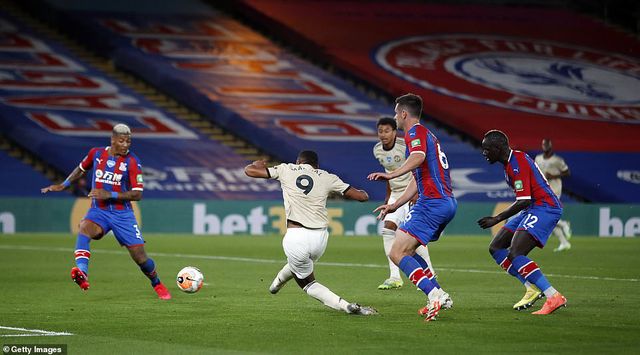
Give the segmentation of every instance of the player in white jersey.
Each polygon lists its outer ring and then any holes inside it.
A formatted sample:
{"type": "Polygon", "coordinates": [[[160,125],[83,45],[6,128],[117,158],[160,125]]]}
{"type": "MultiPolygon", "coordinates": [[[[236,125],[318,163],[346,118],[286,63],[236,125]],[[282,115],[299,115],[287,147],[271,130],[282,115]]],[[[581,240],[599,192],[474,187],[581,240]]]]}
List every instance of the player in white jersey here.
{"type": "MultiPolygon", "coordinates": [[[[373,147],[373,155],[380,163],[387,173],[389,173],[399,168],[406,161],[406,145],[404,139],[397,136],[397,124],[394,118],[388,117],[381,117],[377,123],[378,137],[380,141],[373,147]]],[[[403,283],[398,266],[388,257],[395,238],[395,232],[400,224],[404,221],[407,214],[410,208],[410,203],[406,203],[394,212],[386,215],[384,219],[384,224],[381,233],[383,240],[383,247],[389,263],[389,277],[377,289],[384,290],[394,289],[402,287],[403,283]]],[[[406,174],[399,177],[387,181],[386,187],[387,191],[384,204],[393,204],[402,194],[413,178],[411,174],[406,174]]],[[[431,272],[435,274],[429,255],[427,247],[421,245],[415,250],[430,266],[431,272]]]]}
{"type": "MultiPolygon", "coordinates": [[[[546,138],[542,140],[542,147],[543,153],[535,156],[535,162],[547,179],[552,190],[559,199],[562,192],[562,178],[570,175],[570,171],[568,166],[565,162],[563,158],[554,153],[551,139],[546,138]]],[[[560,245],[553,251],[560,251],[569,250],[571,247],[569,240],[572,234],[569,221],[559,220],[552,233],[557,236],[560,241],[560,245]]]]}
{"type": "Polygon", "coordinates": [[[287,223],[287,231],[282,242],[284,251],[287,257],[287,262],[277,275],[269,289],[272,294],[277,293],[292,277],[306,293],[331,308],[351,314],[370,315],[378,313],[372,308],[348,302],[315,280],[313,265],[324,253],[328,242],[328,216],[326,208],[326,201],[329,194],[333,192],[342,194],[346,198],[363,202],[368,200],[368,195],[365,191],[354,188],[342,181],[338,176],[318,168],[318,156],[314,151],[301,151],[295,164],[284,163],[273,167],[267,167],[265,161],[257,161],[245,167],[245,175],[255,178],[269,178],[279,180],[282,189],[287,223]]]}

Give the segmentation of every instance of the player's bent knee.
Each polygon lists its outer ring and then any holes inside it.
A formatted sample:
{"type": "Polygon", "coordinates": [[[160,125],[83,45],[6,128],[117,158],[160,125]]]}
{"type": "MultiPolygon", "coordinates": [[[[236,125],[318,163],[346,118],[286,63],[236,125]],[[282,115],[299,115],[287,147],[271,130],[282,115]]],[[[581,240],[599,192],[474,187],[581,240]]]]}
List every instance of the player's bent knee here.
{"type": "Polygon", "coordinates": [[[101,239],[104,234],[102,228],[94,222],[86,220],[82,220],[79,225],[79,233],[87,236],[92,239],[97,240],[101,239]]]}
{"type": "Polygon", "coordinates": [[[397,231],[397,227],[396,223],[390,221],[386,221],[384,222],[383,233],[385,228],[386,229],[393,231],[395,233],[396,229],[397,231]]]}

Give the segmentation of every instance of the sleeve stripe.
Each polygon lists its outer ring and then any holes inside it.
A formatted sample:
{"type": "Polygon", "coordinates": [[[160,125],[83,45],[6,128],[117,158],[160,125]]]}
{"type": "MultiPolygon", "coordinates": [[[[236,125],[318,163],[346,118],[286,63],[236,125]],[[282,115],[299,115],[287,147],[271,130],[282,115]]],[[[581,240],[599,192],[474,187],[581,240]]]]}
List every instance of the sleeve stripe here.
{"type": "Polygon", "coordinates": [[[419,153],[425,155],[426,157],[426,153],[422,151],[418,150],[414,151],[412,151],[411,150],[410,155],[415,153],[419,153]]]}
{"type": "Polygon", "coordinates": [[[82,166],[82,164],[81,162],[78,166],[81,171],[84,172],[85,172],[85,170],[82,166]]]}
{"type": "Polygon", "coordinates": [[[342,193],[344,195],[348,190],[352,188],[350,184],[342,193]]]}
{"type": "Polygon", "coordinates": [[[135,191],[143,191],[143,188],[141,188],[135,187],[137,188],[133,188],[130,190],[135,191]]]}
{"type": "Polygon", "coordinates": [[[516,197],[516,200],[526,200],[531,199],[531,196],[519,196],[521,197],[516,197]]]}
{"type": "Polygon", "coordinates": [[[264,168],[266,169],[267,175],[269,179],[271,179],[271,175],[268,167],[264,168]]]}

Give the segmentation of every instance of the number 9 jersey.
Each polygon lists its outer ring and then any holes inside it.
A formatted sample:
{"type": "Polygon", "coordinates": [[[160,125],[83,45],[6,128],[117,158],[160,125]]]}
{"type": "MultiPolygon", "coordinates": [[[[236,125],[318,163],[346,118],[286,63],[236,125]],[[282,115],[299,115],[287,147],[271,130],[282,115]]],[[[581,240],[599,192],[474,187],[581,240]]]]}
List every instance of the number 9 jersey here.
{"type": "Polygon", "coordinates": [[[320,169],[316,169],[308,164],[298,164],[285,163],[268,168],[269,178],[279,180],[282,189],[286,216],[288,220],[296,222],[309,229],[315,229],[328,228],[328,216],[326,208],[326,202],[328,195],[332,192],[343,194],[351,187],[337,176],[320,169]]]}

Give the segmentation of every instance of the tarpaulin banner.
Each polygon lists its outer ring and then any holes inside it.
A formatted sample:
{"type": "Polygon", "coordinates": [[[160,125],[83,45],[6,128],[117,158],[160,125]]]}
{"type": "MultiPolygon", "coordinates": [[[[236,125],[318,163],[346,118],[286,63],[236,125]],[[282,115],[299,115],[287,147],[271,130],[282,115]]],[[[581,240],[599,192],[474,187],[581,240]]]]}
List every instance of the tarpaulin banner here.
{"type": "Polygon", "coordinates": [[[302,44],[310,53],[321,56],[342,68],[394,95],[412,92],[422,95],[425,100],[425,113],[480,140],[487,130],[496,128],[505,131],[517,147],[527,150],[537,150],[542,137],[549,137],[569,151],[640,152],[640,72],[640,43],[635,39],[590,18],[561,9],[467,5],[444,5],[397,2],[245,0],[244,14],[253,14],[279,35],[302,44]]]}
{"type": "Polygon", "coordinates": [[[277,198],[281,195],[277,183],[269,181],[254,181],[244,176],[242,169],[247,162],[230,148],[210,139],[188,126],[185,121],[166,111],[72,54],[60,44],[30,30],[11,17],[0,14],[0,126],[2,133],[58,169],[71,172],[92,146],[108,146],[112,128],[117,122],[129,125],[134,133],[132,149],[141,160],[146,178],[145,195],[150,197],[236,199],[277,198]]]}
{"type": "MultiPolygon", "coordinates": [[[[81,28],[86,44],[99,43],[96,49],[113,58],[116,65],[138,75],[204,116],[250,141],[261,149],[283,161],[294,161],[299,150],[312,149],[319,152],[321,168],[337,173],[348,183],[367,190],[374,199],[384,199],[385,190],[384,183],[366,181],[367,173],[382,170],[372,154],[372,147],[377,141],[375,122],[381,115],[393,115],[393,106],[370,98],[345,81],[291,54],[250,30],[220,14],[171,16],[152,14],[136,14],[68,11],[70,22],[81,28]]],[[[489,168],[478,150],[441,130],[429,125],[442,142],[443,150],[449,155],[455,192],[460,199],[477,200],[512,199],[512,195],[503,180],[502,173],[489,168]]]]}

